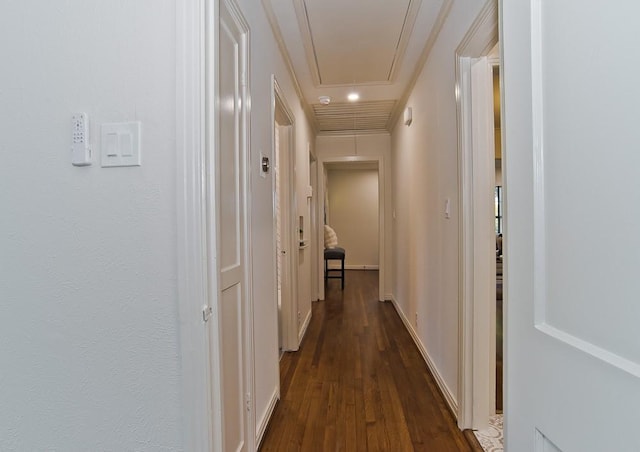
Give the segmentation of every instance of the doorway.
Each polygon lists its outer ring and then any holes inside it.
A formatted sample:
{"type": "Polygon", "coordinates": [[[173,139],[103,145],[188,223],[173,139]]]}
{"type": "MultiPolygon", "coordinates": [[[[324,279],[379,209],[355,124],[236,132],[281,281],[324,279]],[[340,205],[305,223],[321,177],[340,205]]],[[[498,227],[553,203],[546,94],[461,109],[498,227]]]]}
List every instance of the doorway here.
{"type": "MultiPolygon", "coordinates": [[[[379,270],[379,229],[378,225],[379,213],[379,177],[378,166],[376,162],[345,162],[327,164],[327,178],[325,202],[326,222],[336,232],[338,239],[338,246],[346,250],[345,270],[379,270]]],[[[328,264],[330,269],[336,270],[340,268],[337,262],[333,261],[328,264]]]]}
{"type": "Polygon", "coordinates": [[[355,164],[371,164],[376,165],[378,177],[378,251],[378,269],[379,273],[378,294],[379,301],[385,301],[385,288],[384,284],[386,268],[385,253],[385,174],[382,156],[356,156],[334,157],[319,157],[317,178],[318,188],[317,216],[319,229],[316,239],[317,267],[316,278],[318,286],[318,300],[325,300],[324,269],[324,237],[322,232],[323,222],[327,220],[326,216],[325,207],[328,194],[327,187],[328,170],[332,165],[348,163],[355,164]]]}
{"type": "Polygon", "coordinates": [[[489,60],[492,72],[493,114],[495,156],[494,199],[496,266],[495,278],[496,290],[496,313],[495,326],[496,348],[495,360],[496,366],[495,407],[496,413],[502,413],[503,409],[503,303],[503,236],[504,232],[503,221],[503,200],[502,161],[503,151],[501,139],[501,120],[500,71],[499,56],[495,48],[489,60]]]}
{"type": "Polygon", "coordinates": [[[459,383],[460,388],[458,422],[460,428],[481,430],[489,427],[489,418],[496,412],[496,379],[497,335],[496,330],[497,286],[495,206],[496,174],[493,78],[493,65],[499,64],[498,27],[498,15],[497,2],[489,0],[473,23],[456,51],[456,82],[458,125],[460,197],[461,214],[460,231],[460,282],[459,289],[461,338],[460,342],[459,383]]]}
{"type": "Polygon", "coordinates": [[[274,199],[274,217],[275,271],[278,332],[280,356],[284,351],[296,351],[299,346],[298,336],[297,301],[295,294],[297,293],[297,280],[295,272],[298,266],[297,261],[296,223],[294,179],[295,156],[294,135],[294,117],[274,76],[272,76],[272,103],[273,147],[274,167],[273,173],[274,199]]]}

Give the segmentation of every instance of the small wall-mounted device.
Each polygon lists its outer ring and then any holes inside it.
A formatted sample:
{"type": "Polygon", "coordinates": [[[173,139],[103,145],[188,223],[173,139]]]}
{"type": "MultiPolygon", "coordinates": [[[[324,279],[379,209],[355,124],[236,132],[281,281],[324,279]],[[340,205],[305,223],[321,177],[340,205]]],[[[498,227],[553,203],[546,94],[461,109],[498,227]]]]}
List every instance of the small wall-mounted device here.
{"type": "Polygon", "coordinates": [[[407,127],[408,126],[412,123],[412,109],[411,107],[407,107],[404,111],[404,123],[407,127]]]}
{"type": "Polygon", "coordinates": [[[101,167],[116,167],[141,166],[141,123],[137,120],[136,122],[116,123],[104,123],[101,127],[101,167]]]}
{"type": "Polygon", "coordinates": [[[88,117],[86,113],[77,113],[73,115],[72,122],[72,135],[71,158],[72,165],[77,166],[86,166],[91,165],[91,151],[89,143],[89,130],[88,117]]]}
{"type": "Polygon", "coordinates": [[[261,159],[261,169],[263,174],[265,174],[269,172],[270,168],[270,162],[268,157],[264,156],[262,156],[261,159]]]}

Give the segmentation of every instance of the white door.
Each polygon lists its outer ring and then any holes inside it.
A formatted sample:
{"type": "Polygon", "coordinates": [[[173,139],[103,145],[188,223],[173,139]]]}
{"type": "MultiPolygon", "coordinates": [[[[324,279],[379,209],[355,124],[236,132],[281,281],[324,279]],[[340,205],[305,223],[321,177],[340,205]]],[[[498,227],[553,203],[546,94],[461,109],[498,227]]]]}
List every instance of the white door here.
{"type": "Polygon", "coordinates": [[[249,450],[250,429],[248,412],[250,405],[250,391],[248,367],[249,354],[248,331],[248,297],[246,243],[247,239],[246,218],[247,211],[246,124],[245,98],[246,60],[246,32],[242,29],[237,12],[231,11],[227,1],[220,1],[218,50],[219,62],[218,69],[218,145],[216,151],[217,211],[218,246],[217,255],[219,298],[219,317],[221,364],[223,451],[240,451],[249,450]]]}
{"type": "Polygon", "coordinates": [[[511,0],[502,2],[505,162],[505,267],[508,300],[506,326],[506,450],[515,452],[538,451],[639,451],[640,387],[640,143],[638,132],[640,96],[637,19],[640,15],[640,2],[630,0],[607,2],[588,0],[511,0]]]}

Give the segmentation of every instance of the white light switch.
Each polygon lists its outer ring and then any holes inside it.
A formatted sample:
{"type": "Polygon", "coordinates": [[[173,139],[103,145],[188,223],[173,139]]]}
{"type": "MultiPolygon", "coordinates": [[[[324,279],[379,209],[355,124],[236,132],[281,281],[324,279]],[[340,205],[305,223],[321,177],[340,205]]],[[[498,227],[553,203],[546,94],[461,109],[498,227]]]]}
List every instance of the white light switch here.
{"type": "Polygon", "coordinates": [[[102,157],[101,162],[102,167],[133,166],[141,166],[141,122],[128,122],[126,123],[110,123],[102,124],[101,133],[101,153],[102,157]]]}

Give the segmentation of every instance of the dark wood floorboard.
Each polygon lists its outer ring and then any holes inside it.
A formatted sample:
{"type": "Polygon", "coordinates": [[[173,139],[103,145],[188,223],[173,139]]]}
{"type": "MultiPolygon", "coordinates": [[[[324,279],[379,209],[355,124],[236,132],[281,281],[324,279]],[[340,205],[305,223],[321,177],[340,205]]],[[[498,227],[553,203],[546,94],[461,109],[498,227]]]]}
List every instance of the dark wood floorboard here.
{"type": "Polygon", "coordinates": [[[345,289],[341,292],[339,280],[329,280],[325,301],[313,303],[313,317],[299,351],[284,354],[281,361],[281,399],[276,407],[261,446],[260,451],[411,451],[452,452],[473,450],[458,428],[423,359],[391,303],[378,302],[378,271],[347,271],[345,289]]]}

